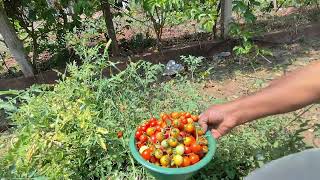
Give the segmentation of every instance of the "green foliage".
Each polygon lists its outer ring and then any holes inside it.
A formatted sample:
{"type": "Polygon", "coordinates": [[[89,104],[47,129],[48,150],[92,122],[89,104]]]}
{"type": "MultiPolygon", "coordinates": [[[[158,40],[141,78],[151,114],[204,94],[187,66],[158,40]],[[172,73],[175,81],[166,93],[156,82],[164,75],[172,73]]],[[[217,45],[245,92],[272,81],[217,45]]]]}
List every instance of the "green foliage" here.
{"type": "Polygon", "coordinates": [[[194,76],[195,72],[198,68],[199,67],[200,67],[202,62],[203,62],[204,57],[197,57],[189,55],[190,56],[182,56],[180,57],[183,62],[187,65],[189,71],[190,69],[191,73],[191,77],[193,81],[194,80],[194,76]]]}
{"type": "Polygon", "coordinates": [[[39,92],[30,94],[30,98],[23,102],[11,117],[12,122],[17,125],[16,133],[17,137],[8,154],[1,161],[0,176],[11,178],[32,178],[41,177],[71,179],[113,178],[117,177],[130,178],[145,177],[140,167],[135,164],[129,153],[128,146],[129,135],[134,132],[134,127],[151,114],[158,114],[162,111],[180,110],[197,111],[201,108],[198,103],[202,98],[192,84],[184,79],[178,82],[174,81],[164,84],[156,84],[157,76],[164,67],[160,65],[154,65],[143,61],[128,64],[127,69],[107,78],[101,77],[102,69],[115,67],[113,63],[108,61],[107,48],[101,55],[99,51],[104,47],[101,45],[93,48],[89,48],[80,42],[75,47],[79,56],[84,60],[81,68],[74,63],[67,66],[68,76],[61,74],[61,80],[52,88],[44,88],[39,92]],[[117,139],[117,131],[124,131],[124,138],[117,139]],[[172,91],[177,87],[178,91],[172,91]]]}
{"type": "Polygon", "coordinates": [[[179,9],[183,8],[184,4],[184,0],[135,0],[134,2],[141,5],[148,18],[150,19],[153,25],[154,30],[157,36],[158,43],[160,43],[162,34],[163,28],[166,22],[167,17],[169,13],[179,9]]]}
{"type": "Polygon", "coordinates": [[[233,7],[233,11],[235,11],[238,15],[244,19],[245,23],[246,24],[241,24],[233,22],[230,26],[230,35],[234,37],[235,38],[239,39],[240,44],[234,47],[233,50],[237,56],[243,56],[254,55],[250,58],[254,59],[259,56],[263,57],[265,59],[270,62],[265,56],[269,56],[272,55],[271,51],[270,51],[266,49],[259,48],[252,40],[252,38],[256,33],[246,27],[251,24],[251,25],[256,21],[256,17],[254,14],[255,9],[260,5],[260,2],[255,0],[249,0],[247,1],[233,1],[234,6],[233,7]]]}
{"type": "Polygon", "coordinates": [[[216,0],[207,0],[203,2],[197,1],[190,2],[189,5],[186,10],[187,13],[190,18],[195,20],[199,23],[201,28],[206,31],[211,33],[218,17],[219,12],[217,12],[217,8],[216,8],[218,1],[216,0]]]}

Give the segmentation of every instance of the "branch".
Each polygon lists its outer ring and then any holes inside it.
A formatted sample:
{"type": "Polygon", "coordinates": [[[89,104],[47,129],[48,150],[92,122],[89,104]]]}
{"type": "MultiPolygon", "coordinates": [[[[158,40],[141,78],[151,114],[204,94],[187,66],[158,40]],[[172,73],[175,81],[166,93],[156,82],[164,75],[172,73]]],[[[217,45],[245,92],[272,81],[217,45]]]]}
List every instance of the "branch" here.
{"type": "Polygon", "coordinates": [[[1,39],[0,38],[0,42],[4,43],[5,45],[5,41],[1,39]]]}
{"type": "Polygon", "coordinates": [[[121,13],[134,20],[141,23],[147,27],[152,28],[154,27],[151,26],[146,24],[147,21],[148,23],[148,20],[144,21],[134,18],[134,17],[127,13],[122,10],[114,5],[115,4],[110,4],[111,6],[119,11],[121,11],[121,13]]]}

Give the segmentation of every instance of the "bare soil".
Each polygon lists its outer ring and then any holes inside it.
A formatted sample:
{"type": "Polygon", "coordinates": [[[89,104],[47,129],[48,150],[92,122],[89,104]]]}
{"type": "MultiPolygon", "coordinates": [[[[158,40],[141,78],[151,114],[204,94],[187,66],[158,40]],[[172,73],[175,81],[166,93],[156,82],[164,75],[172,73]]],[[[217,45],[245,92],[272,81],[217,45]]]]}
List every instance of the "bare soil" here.
{"type": "MultiPolygon", "coordinates": [[[[226,66],[223,64],[214,68],[211,80],[207,82],[203,88],[203,92],[211,96],[224,99],[231,100],[237,99],[239,97],[251,94],[268,85],[272,80],[284,75],[289,72],[307,65],[313,61],[320,61],[320,36],[310,39],[308,39],[288,45],[278,45],[271,48],[274,57],[268,59],[273,62],[270,64],[262,59],[259,64],[252,66],[248,64],[226,66]]],[[[290,124],[290,128],[295,128],[299,121],[309,121],[308,126],[308,130],[302,133],[305,141],[308,145],[315,147],[320,147],[320,137],[316,137],[316,132],[314,124],[320,123],[320,105],[315,104],[295,121],[290,124]]],[[[307,107],[297,111],[283,115],[287,116],[291,119],[294,119],[308,108],[307,107]]],[[[230,61],[236,61],[236,59],[228,59],[223,63],[230,63],[230,61]]]]}

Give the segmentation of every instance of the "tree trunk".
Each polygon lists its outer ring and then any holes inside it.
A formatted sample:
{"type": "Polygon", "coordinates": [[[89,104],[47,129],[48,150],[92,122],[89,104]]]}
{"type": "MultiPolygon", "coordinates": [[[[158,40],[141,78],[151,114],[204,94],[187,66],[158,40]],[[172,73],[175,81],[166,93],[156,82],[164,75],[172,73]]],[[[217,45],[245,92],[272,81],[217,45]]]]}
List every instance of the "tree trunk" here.
{"type": "Polygon", "coordinates": [[[23,73],[25,77],[30,77],[34,76],[34,73],[31,65],[28,59],[28,57],[24,49],[22,41],[19,39],[14,29],[9,20],[7,15],[4,10],[2,6],[0,4],[0,33],[1,33],[3,37],[5,42],[13,56],[20,66],[23,73]]]}
{"type": "Polygon", "coordinates": [[[229,30],[232,14],[232,0],[221,0],[221,34],[224,39],[228,37],[229,30]]]}
{"type": "Polygon", "coordinates": [[[113,16],[111,12],[110,5],[108,0],[100,0],[101,4],[101,6],[103,13],[105,21],[107,27],[108,35],[111,38],[112,42],[111,46],[112,48],[112,52],[115,56],[119,55],[119,48],[118,43],[116,37],[116,35],[113,23],[113,16]]]}
{"type": "Polygon", "coordinates": [[[220,12],[221,8],[221,1],[223,0],[219,0],[216,11],[217,13],[215,21],[214,19],[214,24],[212,28],[213,35],[214,39],[218,36],[216,36],[217,34],[217,25],[219,17],[221,14],[220,12]]]}
{"type": "Polygon", "coordinates": [[[273,0],[273,6],[274,10],[278,9],[277,2],[277,0],[273,0]]]}

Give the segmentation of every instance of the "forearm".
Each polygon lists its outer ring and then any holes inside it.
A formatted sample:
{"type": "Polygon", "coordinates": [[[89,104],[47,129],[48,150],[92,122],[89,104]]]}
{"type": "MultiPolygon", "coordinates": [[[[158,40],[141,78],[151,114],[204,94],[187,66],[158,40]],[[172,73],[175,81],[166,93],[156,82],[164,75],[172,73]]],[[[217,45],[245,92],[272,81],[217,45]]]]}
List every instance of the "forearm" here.
{"type": "Polygon", "coordinates": [[[253,95],[236,100],[230,103],[224,105],[230,111],[229,113],[236,119],[238,124],[242,124],[246,122],[270,115],[278,114],[293,111],[315,102],[319,99],[320,95],[320,63],[314,63],[301,70],[294,72],[289,75],[282,78],[273,83],[268,87],[253,95]]]}

